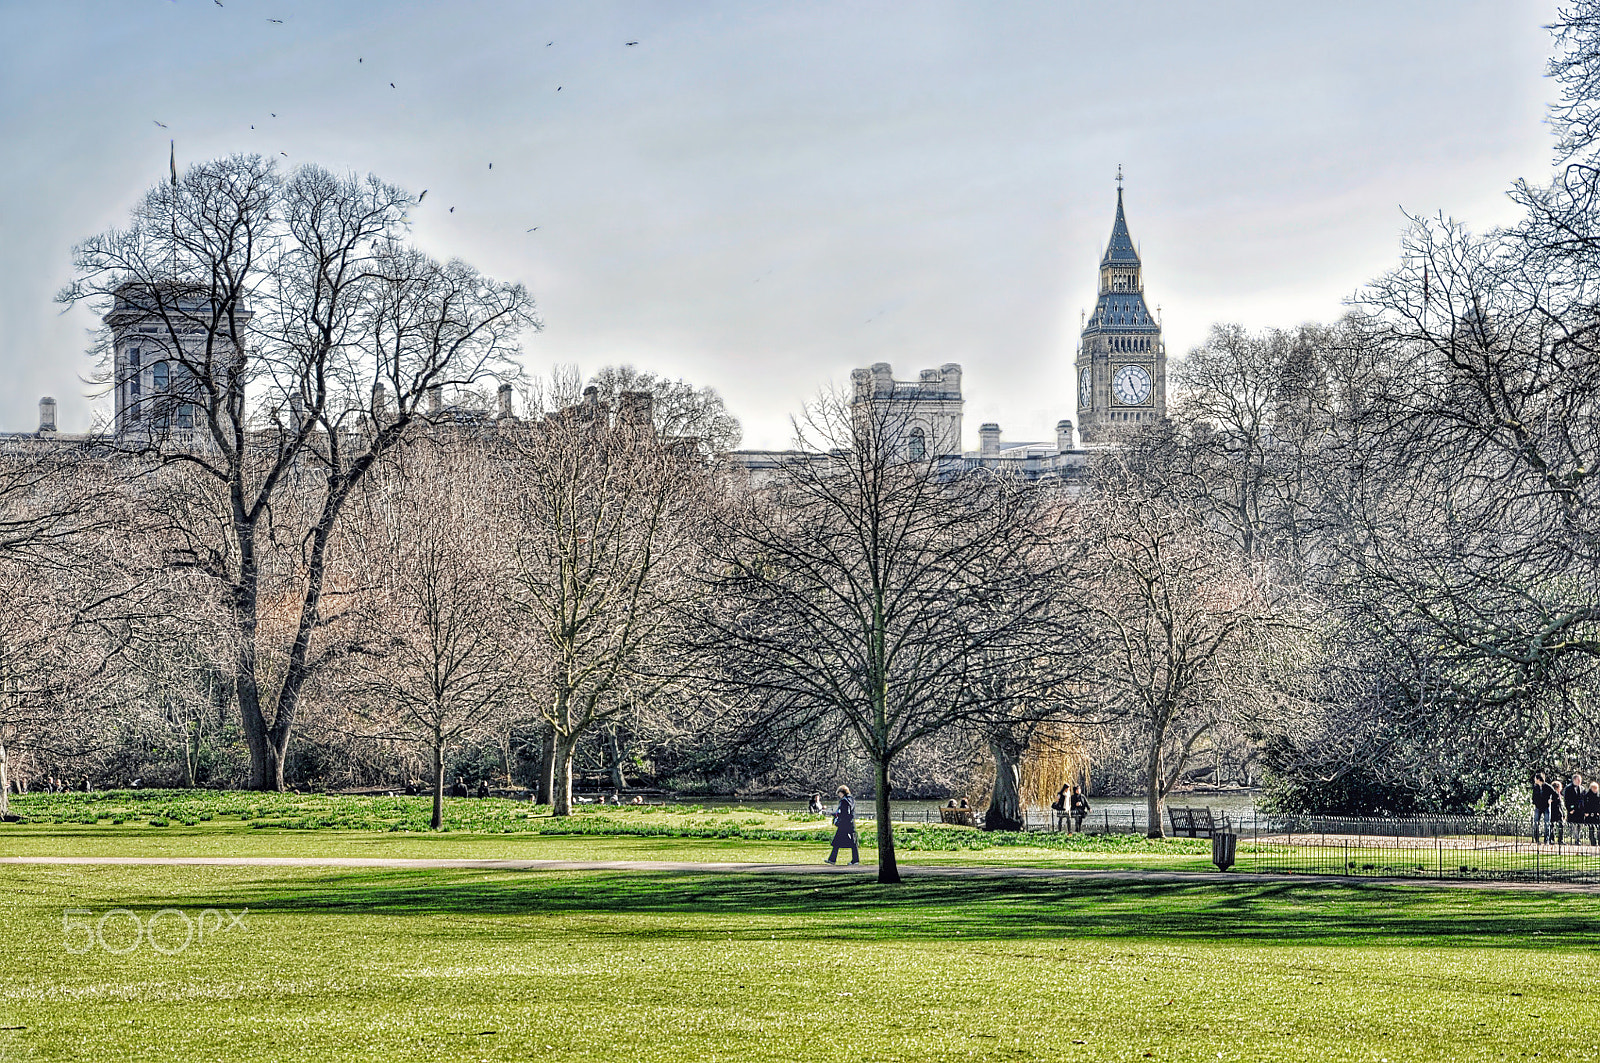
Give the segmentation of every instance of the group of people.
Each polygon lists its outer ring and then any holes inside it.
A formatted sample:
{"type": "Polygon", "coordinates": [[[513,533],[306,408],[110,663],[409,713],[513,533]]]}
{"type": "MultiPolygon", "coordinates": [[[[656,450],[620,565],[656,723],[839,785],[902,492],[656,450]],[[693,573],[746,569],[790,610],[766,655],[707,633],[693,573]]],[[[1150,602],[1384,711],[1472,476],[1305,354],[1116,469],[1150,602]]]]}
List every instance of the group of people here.
{"type": "MultiPolygon", "coordinates": [[[[51,776],[45,781],[43,793],[64,793],[76,791],[83,792],[92,792],[93,787],[88,777],[83,777],[80,783],[75,786],[65,779],[61,779],[51,776]]],[[[18,792],[25,793],[27,789],[25,784],[20,786],[18,792]]],[[[135,779],[135,788],[137,788],[140,781],[135,779]]]]}
{"type": "Polygon", "coordinates": [[[1585,787],[1581,774],[1574,774],[1570,782],[1563,786],[1559,777],[1547,782],[1543,773],[1535,775],[1532,792],[1534,811],[1532,838],[1535,843],[1562,844],[1567,843],[1566,828],[1571,825],[1571,844],[1583,844],[1586,827],[1588,845],[1600,845],[1600,782],[1591,782],[1585,787]]]}
{"type": "Polygon", "coordinates": [[[1082,833],[1084,819],[1092,809],[1080,786],[1063,784],[1051,806],[1056,815],[1056,821],[1058,829],[1066,825],[1070,820],[1070,830],[1075,833],[1082,833]]]}
{"type": "MultiPolygon", "coordinates": [[[[856,804],[849,787],[842,784],[838,789],[839,804],[831,814],[835,828],[830,855],[824,862],[830,864],[836,863],[841,850],[848,848],[851,853],[850,865],[859,864],[859,843],[855,824],[856,804]]],[[[1092,809],[1080,786],[1063,784],[1051,807],[1058,815],[1058,823],[1064,823],[1070,818],[1072,832],[1081,832],[1084,819],[1092,809]]],[[[808,811],[814,814],[822,812],[821,791],[813,791],[809,796],[808,811]]],[[[946,807],[965,809],[970,807],[964,798],[958,804],[953,798],[946,807]]],[[[1596,820],[1600,823],[1600,809],[1597,809],[1596,820]]]]}

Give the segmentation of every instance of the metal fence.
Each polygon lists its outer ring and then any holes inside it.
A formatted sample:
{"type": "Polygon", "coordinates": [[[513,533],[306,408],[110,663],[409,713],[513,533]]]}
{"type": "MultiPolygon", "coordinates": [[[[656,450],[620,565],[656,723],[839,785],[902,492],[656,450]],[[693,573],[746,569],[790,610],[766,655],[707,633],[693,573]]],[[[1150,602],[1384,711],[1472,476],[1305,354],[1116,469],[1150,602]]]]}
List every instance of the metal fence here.
{"type": "Polygon", "coordinates": [[[1246,871],[1456,879],[1600,882],[1600,845],[1588,844],[1591,835],[1572,824],[1548,843],[1534,841],[1531,817],[1436,816],[1392,818],[1253,815],[1234,821],[1230,827],[1239,834],[1238,869],[1246,871]]]}
{"type": "MultiPolygon", "coordinates": [[[[1351,876],[1600,883],[1600,843],[1600,827],[1592,837],[1587,826],[1567,825],[1547,843],[1533,841],[1532,817],[1444,815],[1409,817],[1290,816],[1254,812],[1238,815],[1211,809],[1213,828],[1238,834],[1236,871],[1247,872],[1322,874],[1351,876]]],[[[1088,833],[1146,833],[1146,810],[1136,806],[1092,811],[1083,825],[1088,833]]],[[[1027,830],[1061,830],[1063,825],[1054,811],[1030,809],[1025,814],[1027,830]]],[[[940,809],[925,808],[905,817],[914,821],[940,823],[940,809]]],[[[1167,834],[1174,834],[1171,823],[1163,823],[1167,834]]]]}

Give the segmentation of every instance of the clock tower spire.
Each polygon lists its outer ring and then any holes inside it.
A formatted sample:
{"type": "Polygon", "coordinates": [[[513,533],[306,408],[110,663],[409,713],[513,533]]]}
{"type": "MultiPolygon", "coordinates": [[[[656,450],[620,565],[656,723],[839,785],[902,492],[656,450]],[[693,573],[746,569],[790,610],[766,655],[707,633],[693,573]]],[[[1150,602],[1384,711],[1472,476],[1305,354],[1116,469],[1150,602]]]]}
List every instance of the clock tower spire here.
{"type": "Polygon", "coordinates": [[[1078,417],[1085,442],[1107,442],[1121,430],[1148,424],[1165,416],[1166,382],[1166,355],[1161,335],[1161,325],[1145,303],[1141,261],[1126,224],[1123,197],[1123,174],[1119,164],[1117,178],[1117,206],[1111,235],[1100,264],[1099,297],[1083,329],[1075,363],[1078,383],[1078,417]]]}

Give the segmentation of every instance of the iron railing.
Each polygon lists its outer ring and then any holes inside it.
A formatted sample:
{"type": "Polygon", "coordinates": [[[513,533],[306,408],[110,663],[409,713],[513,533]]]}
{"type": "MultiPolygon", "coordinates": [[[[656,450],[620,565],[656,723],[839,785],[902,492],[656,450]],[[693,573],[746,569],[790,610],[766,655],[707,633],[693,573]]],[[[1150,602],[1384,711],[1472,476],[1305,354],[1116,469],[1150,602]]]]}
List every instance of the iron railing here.
{"type": "Polygon", "coordinates": [[[1233,826],[1239,835],[1238,868],[1243,871],[1458,879],[1600,882],[1600,832],[1569,824],[1548,842],[1534,839],[1532,817],[1500,816],[1341,817],[1321,816],[1282,816],[1259,814],[1238,819],[1233,826]]]}

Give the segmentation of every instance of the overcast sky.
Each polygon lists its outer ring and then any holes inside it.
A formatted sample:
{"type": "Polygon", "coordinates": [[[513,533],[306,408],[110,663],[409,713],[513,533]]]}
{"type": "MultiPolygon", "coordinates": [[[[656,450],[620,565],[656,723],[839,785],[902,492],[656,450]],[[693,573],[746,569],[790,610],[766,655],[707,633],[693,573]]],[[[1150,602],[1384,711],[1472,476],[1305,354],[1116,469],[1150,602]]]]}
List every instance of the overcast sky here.
{"type": "Polygon", "coordinates": [[[1116,166],[1124,166],[1129,227],[1143,254],[1149,303],[1162,306],[1169,352],[1187,351],[1218,320],[1274,327],[1337,316],[1343,299],[1394,261],[1404,210],[1454,215],[1478,230],[1513,218],[1506,187],[1550,172],[1548,33],[1554,2],[1448,0],[1323,3],[963,3],[373,2],[308,0],[6,0],[0,13],[0,430],[31,430],[40,394],[59,398],[63,430],[83,430],[97,404],[82,382],[89,314],[55,306],[74,241],[123,221],[136,197],[165,175],[170,136],[180,164],[239,151],[375,174],[429,196],[413,216],[420,245],[530,286],[547,326],[525,344],[529,370],[625,362],[718,388],[744,423],[746,447],[785,446],[790,413],[854,367],[887,360],[901,379],[949,360],[964,363],[968,447],[981,421],[999,420],[1008,440],[1052,438],[1056,419],[1075,416],[1071,360],[1114,212],[1116,166]]]}

